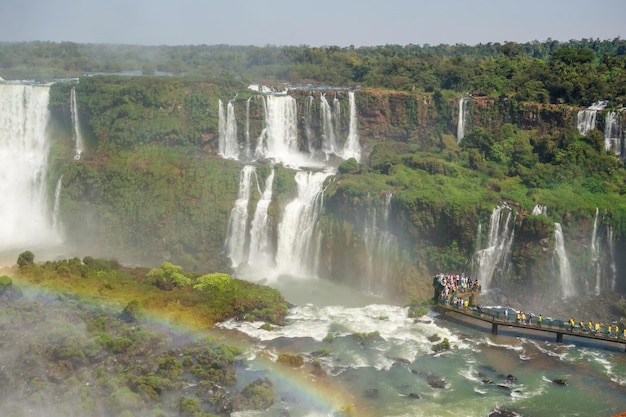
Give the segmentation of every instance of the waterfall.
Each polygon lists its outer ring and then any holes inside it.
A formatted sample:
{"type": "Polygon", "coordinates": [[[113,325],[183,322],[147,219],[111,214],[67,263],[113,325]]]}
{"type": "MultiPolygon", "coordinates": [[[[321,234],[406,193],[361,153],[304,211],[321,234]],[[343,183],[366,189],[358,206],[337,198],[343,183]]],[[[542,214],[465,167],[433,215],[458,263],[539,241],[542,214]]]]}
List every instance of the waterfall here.
{"type": "Polygon", "coordinates": [[[611,111],[606,113],[605,123],[604,140],[605,146],[605,150],[608,151],[612,150],[615,155],[622,157],[624,153],[622,142],[622,138],[620,118],[621,114],[619,112],[611,111]]]}
{"type": "Polygon", "coordinates": [[[313,134],[312,128],[313,114],[313,105],[314,99],[313,95],[308,95],[305,110],[304,126],[305,130],[305,135],[307,142],[307,146],[309,154],[313,155],[314,151],[313,134]]]}
{"type": "Polygon", "coordinates": [[[252,158],[251,142],[250,131],[250,104],[252,96],[246,100],[246,105],[245,136],[245,156],[246,160],[251,160],[252,158]]]}
{"type": "Polygon", "coordinates": [[[514,237],[514,227],[515,217],[512,210],[507,204],[503,203],[493,209],[489,227],[486,248],[478,250],[475,256],[475,262],[477,265],[475,275],[481,283],[483,289],[488,289],[494,274],[497,270],[500,274],[506,274],[510,267],[510,259],[511,247],[514,237]]]}
{"type": "Polygon", "coordinates": [[[562,228],[560,223],[556,222],[554,223],[555,231],[555,246],[554,253],[556,254],[559,266],[559,278],[563,299],[577,295],[574,287],[570,264],[567,256],[562,228]]]}
{"type": "Polygon", "coordinates": [[[238,197],[230,214],[228,225],[226,242],[227,254],[231,260],[231,266],[236,267],[246,260],[247,256],[246,250],[248,215],[248,205],[251,193],[252,175],[255,171],[255,167],[251,165],[245,165],[240,174],[238,197]]]}
{"type": "Polygon", "coordinates": [[[75,151],[74,160],[80,160],[84,147],[79,121],[78,110],[77,104],[75,87],[72,87],[70,96],[71,104],[70,109],[72,121],[74,142],[75,142],[75,151]]]}
{"type": "Polygon", "coordinates": [[[386,288],[390,273],[390,261],[392,249],[397,242],[396,238],[389,230],[389,217],[391,206],[392,193],[387,191],[384,195],[382,214],[381,216],[374,206],[368,213],[367,220],[364,227],[364,240],[367,258],[366,274],[367,290],[374,294],[383,295],[386,288]]]}
{"type": "Polygon", "coordinates": [[[596,208],[591,239],[591,244],[590,248],[591,254],[591,266],[594,271],[595,279],[595,284],[594,289],[595,295],[599,295],[601,288],[601,275],[600,252],[600,247],[599,242],[597,237],[598,231],[598,216],[599,212],[598,208],[596,208]]]}
{"type": "Polygon", "coordinates": [[[225,113],[223,101],[219,100],[219,123],[218,127],[219,135],[219,155],[224,158],[238,160],[239,158],[239,149],[237,139],[237,131],[233,100],[229,102],[225,113]]]}
{"type": "Polygon", "coordinates": [[[2,199],[0,203],[0,250],[22,250],[26,248],[32,249],[36,246],[60,245],[61,241],[53,226],[49,210],[46,186],[47,164],[50,144],[47,136],[46,129],[50,116],[48,109],[50,86],[12,84],[0,84],[0,195],[2,199]]]}
{"type": "Polygon", "coordinates": [[[599,101],[592,104],[589,108],[585,109],[579,111],[577,115],[577,128],[582,135],[585,135],[589,131],[596,128],[596,119],[597,111],[603,109],[607,106],[608,102],[606,101],[599,101]]]}
{"type": "Polygon", "coordinates": [[[53,222],[52,226],[55,231],[61,235],[60,208],[60,200],[62,188],[62,181],[63,175],[61,175],[58,180],[55,188],[53,209],[52,222],[53,222]]]}
{"type": "Polygon", "coordinates": [[[611,285],[610,290],[615,291],[617,276],[617,267],[615,261],[615,246],[614,241],[613,230],[612,226],[607,226],[606,232],[607,236],[607,239],[609,251],[610,260],[611,278],[611,285]]]}
{"type": "Polygon", "coordinates": [[[337,145],[336,140],[335,125],[333,121],[333,112],[331,107],[326,98],[325,94],[322,94],[320,99],[321,101],[320,108],[321,114],[322,136],[322,150],[326,156],[337,153],[337,145]]]}
{"type": "Polygon", "coordinates": [[[294,200],[288,203],[284,210],[281,222],[278,226],[278,241],[276,259],[276,265],[279,273],[305,277],[316,276],[319,254],[320,238],[317,226],[322,206],[324,181],[333,173],[328,171],[320,172],[314,172],[298,171],[295,176],[297,187],[297,195],[294,200]]]}
{"type": "Polygon", "coordinates": [[[457,132],[457,143],[460,143],[464,137],[465,131],[465,127],[467,119],[469,115],[469,103],[471,99],[470,97],[462,97],[459,101],[458,117],[457,132]]]}
{"type": "Polygon", "coordinates": [[[349,91],[349,107],[350,111],[349,116],[349,129],[348,136],[345,143],[342,155],[344,159],[354,158],[358,161],[360,161],[361,155],[361,148],[359,142],[357,121],[356,112],[356,104],[354,91],[349,91]]]}
{"type": "Polygon", "coordinates": [[[533,215],[542,215],[547,216],[547,208],[545,205],[537,204],[536,204],[531,213],[533,215]]]}
{"type": "Polygon", "coordinates": [[[272,197],[272,192],[274,176],[274,170],[273,168],[265,183],[265,188],[257,204],[251,225],[250,232],[250,244],[248,262],[251,266],[263,266],[267,267],[272,266],[269,262],[273,253],[273,249],[271,239],[270,227],[271,223],[268,213],[268,209],[271,203],[272,197]]]}
{"type": "Polygon", "coordinates": [[[299,151],[298,145],[297,122],[297,112],[296,101],[293,97],[286,95],[264,95],[265,127],[258,141],[257,148],[255,152],[256,157],[260,159],[271,159],[276,162],[282,163],[288,166],[298,167],[308,164],[310,158],[299,151]]]}

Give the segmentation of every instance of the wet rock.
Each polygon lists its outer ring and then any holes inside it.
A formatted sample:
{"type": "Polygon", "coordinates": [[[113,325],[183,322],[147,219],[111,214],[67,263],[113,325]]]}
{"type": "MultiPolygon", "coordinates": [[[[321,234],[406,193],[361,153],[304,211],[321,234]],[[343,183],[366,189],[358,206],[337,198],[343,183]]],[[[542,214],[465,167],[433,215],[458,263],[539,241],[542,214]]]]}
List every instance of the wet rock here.
{"type": "Polygon", "coordinates": [[[421,396],[419,394],[415,393],[409,393],[407,396],[408,398],[413,399],[421,399],[421,396]]]}
{"type": "Polygon", "coordinates": [[[379,389],[371,388],[370,389],[366,389],[364,392],[364,396],[367,398],[373,399],[377,398],[379,393],[378,390],[379,389]]]}
{"type": "Polygon", "coordinates": [[[506,379],[510,382],[517,382],[517,377],[516,377],[513,375],[510,374],[506,376],[506,379]]]}
{"type": "Polygon", "coordinates": [[[517,417],[520,416],[516,413],[510,410],[504,409],[496,409],[487,416],[489,417],[517,417]]]}
{"type": "Polygon", "coordinates": [[[566,379],[562,378],[556,378],[552,380],[555,383],[559,385],[566,386],[568,385],[568,381],[566,379]]]}
{"type": "Polygon", "coordinates": [[[442,378],[437,377],[433,376],[429,376],[427,380],[428,383],[431,387],[440,389],[444,389],[445,387],[445,380],[442,378]]]}

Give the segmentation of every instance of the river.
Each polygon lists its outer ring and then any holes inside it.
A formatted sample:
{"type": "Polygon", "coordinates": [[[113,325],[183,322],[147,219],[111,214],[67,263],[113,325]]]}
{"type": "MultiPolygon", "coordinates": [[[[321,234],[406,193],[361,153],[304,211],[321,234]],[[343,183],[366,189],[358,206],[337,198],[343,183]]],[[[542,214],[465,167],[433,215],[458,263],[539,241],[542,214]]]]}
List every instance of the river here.
{"type": "MultiPolygon", "coordinates": [[[[269,284],[280,290],[294,307],[290,310],[285,326],[271,331],[258,329],[262,323],[226,322],[220,327],[243,332],[254,341],[248,355],[251,359],[249,366],[262,372],[264,366],[254,360],[264,351],[276,356],[281,352],[302,354],[308,362],[318,361],[326,376],[309,375],[309,390],[315,390],[315,385],[333,385],[350,393],[344,400],[353,402],[347,409],[354,415],[389,416],[486,416],[498,409],[529,417],[574,416],[609,416],[626,411],[626,356],[622,345],[580,340],[567,340],[562,344],[555,343],[553,335],[545,334],[519,333],[500,325],[499,335],[491,335],[489,327],[472,322],[441,317],[433,312],[417,320],[407,318],[407,308],[389,304],[380,298],[362,294],[324,280],[283,278],[269,284]],[[442,353],[432,354],[433,335],[448,339],[452,348],[442,353]],[[379,336],[365,339],[355,336],[378,332],[379,336]],[[552,381],[559,377],[569,382],[565,387],[552,381]]],[[[323,404],[303,406],[302,398],[290,392],[292,386],[287,382],[279,389],[281,398],[300,398],[295,405],[283,400],[267,411],[251,414],[260,417],[286,415],[293,417],[333,415],[337,410],[323,404]]]]}

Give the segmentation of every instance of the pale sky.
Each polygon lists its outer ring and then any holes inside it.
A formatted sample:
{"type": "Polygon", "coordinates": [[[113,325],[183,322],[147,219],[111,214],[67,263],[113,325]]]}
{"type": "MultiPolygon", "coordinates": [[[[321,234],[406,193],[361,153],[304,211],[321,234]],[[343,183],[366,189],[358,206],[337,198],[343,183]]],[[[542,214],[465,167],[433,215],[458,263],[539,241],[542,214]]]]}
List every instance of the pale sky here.
{"type": "Polygon", "coordinates": [[[469,44],[511,41],[521,42],[551,39],[562,41],[585,38],[601,39],[626,38],[626,0],[604,0],[599,3],[588,0],[320,0],[312,1],[280,0],[0,0],[0,41],[40,41],[156,45],[191,45],[208,44],[248,45],[371,46],[390,44],[469,44]]]}

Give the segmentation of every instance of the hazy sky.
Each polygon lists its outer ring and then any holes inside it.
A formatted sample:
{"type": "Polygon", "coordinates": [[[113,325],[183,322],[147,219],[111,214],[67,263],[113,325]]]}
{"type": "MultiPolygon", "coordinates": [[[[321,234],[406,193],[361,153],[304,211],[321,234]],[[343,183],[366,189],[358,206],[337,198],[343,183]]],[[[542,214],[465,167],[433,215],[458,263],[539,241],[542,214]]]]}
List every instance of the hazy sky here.
{"type": "Polygon", "coordinates": [[[474,44],[492,42],[545,40],[549,38],[561,41],[585,38],[612,39],[616,37],[626,38],[626,0],[604,0],[600,3],[589,0],[320,0],[312,1],[276,0],[0,0],[0,41],[23,41],[38,40],[60,42],[165,45],[197,44],[264,45],[356,46],[394,44],[474,44]]]}

